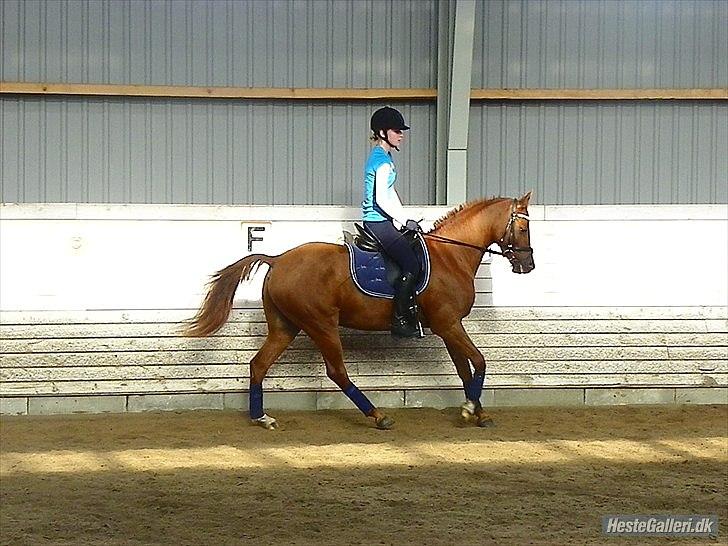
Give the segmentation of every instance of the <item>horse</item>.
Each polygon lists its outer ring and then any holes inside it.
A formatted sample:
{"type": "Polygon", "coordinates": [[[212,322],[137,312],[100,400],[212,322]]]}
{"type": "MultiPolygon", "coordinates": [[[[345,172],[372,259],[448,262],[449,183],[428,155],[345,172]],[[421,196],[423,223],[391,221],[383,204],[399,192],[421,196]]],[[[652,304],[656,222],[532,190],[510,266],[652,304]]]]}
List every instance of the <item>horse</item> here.
{"type": "MultiPolygon", "coordinates": [[[[323,356],[327,375],[379,429],[390,429],[395,422],[378,408],[352,383],[345,368],[339,326],[360,330],[379,331],[389,330],[393,304],[391,300],[371,297],[360,291],[352,281],[347,247],[341,244],[309,242],[275,256],[251,254],[212,275],[203,303],[195,316],[186,325],[184,335],[196,337],[208,336],[219,330],[229,318],[237,285],[249,279],[262,263],[270,266],[263,283],[262,302],[268,329],[267,337],[250,364],[250,420],[267,429],[277,428],[277,420],[264,413],[262,383],[270,367],[302,330],[309,336],[323,356]]],[[[477,200],[460,205],[435,222],[432,230],[423,234],[431,262],[430,280],[426,288],[417,298],[421,323],[442,339],[462,382],[466,397],[460,413],[465,421],[472,420],[479,426],[490,426],[494,423],[485,412],[480,401],[486,370],[485,359],[463,327],[462,321],[470,312],[475,300],[474,277],[486,251],[508,258],[514,273],[527,273],[534,269],[533,250],[530,245],[528,206],[531,196],[529,192],[519,198],[497,198],[477,200]],[[500,246],[500,252],[488,248],[496,243],[500,246]]]]}

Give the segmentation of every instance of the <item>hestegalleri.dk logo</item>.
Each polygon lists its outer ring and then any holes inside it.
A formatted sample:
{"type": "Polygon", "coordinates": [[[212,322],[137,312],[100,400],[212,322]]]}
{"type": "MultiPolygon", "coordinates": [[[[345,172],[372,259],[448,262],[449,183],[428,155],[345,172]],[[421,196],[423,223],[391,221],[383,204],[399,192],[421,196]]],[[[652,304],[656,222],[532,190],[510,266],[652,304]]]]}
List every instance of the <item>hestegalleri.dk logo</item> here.
{"type": "Polygon", "coordinates": [[[718,515],[607,515],[602,517],[602,529],[605,534],[612,535],[668,536],[718,536],[718,515]]]}

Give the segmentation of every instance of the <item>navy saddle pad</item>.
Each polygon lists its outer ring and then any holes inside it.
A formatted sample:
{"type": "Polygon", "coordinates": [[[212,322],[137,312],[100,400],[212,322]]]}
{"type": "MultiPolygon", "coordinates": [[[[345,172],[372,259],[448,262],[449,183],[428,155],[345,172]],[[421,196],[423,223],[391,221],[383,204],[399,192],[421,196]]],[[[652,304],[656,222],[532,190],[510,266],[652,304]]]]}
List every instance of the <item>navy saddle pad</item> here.
{"type": "MultiPolygon", "coordinates": [[[[395,291],[393,285],[394,280],[399,276],[400,268],[395,262],[378,252],[370,252],[362,250],[354,244],[348,242],[344,243],[348,250],[350,259],[350,270],[354,282],[361,291],[370,296],[393,299],[395,291]]],[[[414,248],[420,262],[420,275],[416,290],[418,295],[427,287],[430,276],[430,261],[428,252],[422,237],[418,235],[414,248]]]]}

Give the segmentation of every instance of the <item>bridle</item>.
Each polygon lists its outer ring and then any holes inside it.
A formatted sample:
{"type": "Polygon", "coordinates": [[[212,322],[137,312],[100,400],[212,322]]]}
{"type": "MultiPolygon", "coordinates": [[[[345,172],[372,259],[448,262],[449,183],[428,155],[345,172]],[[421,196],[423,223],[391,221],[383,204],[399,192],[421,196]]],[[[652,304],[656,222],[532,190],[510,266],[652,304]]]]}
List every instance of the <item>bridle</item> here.
{"type": "Polygon", "coordinates": [[[514,228],[515,230],[515,219],[524,219],[529,223],[530,219],[527,213],[521,213],[516,210],[516,200],[514,199],[512,204],[510,217],[507,225],[504,234],[498,242],[503,251],[500,255],[504,256],[510,260],[515,259],[515,252],[533,252],[532,247],[515,247],[512,242],[515,237],[514,228]],[[507,234],[509,243],[505,244],[505,240],[507,234]]]}
{"type": "Polygon", "coordinates": [[[484,247],[430,233],[422,234],[426,237],[446,243],[475,249],[481,252],[503,256],[512,261],[515,257],[515,252],[533,252],[532,247],[517,247],[513,245],[515,224],[515,219],[521,219],[529,221],[530,219],[527,213],[517,212],[516,207],[517,201],[514,199],[511,206],[510,216],[502,237],[497,241],[502,251],[493,250],[487,247],[484,247]],[[508,243],[504,242],[508,236],[508,243]]]}

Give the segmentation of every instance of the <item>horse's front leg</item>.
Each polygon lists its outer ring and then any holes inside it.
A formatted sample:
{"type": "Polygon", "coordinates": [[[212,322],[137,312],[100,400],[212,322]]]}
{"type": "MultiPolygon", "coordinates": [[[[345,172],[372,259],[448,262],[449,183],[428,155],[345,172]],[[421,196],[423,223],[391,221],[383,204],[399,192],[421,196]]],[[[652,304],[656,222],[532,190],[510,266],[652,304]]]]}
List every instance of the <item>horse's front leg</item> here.
{"type": "Polygon", "coordinates": [[[461,407],[461,416],[464,421],[468,421],[475,416],[476,404],[467,398],[468,386],[472,380],[472,374],[469,359],[464,356],[456,350],[452,344],[446,341],[445,344],[450,357],[454,364],[457,372],[463,384],[466,394],[466,401],[461,407]]]}
{"type": "Polygon", "coordinates": [[[463,383],[466,399],[465,403],[461,407],[461,415],[464,420],[468,421],[474,418],[478,426],[484,427],[493,426],[493,421],[485,412],[480,401],[484,382],[486,365],[483,355],[475,346],[460,322],[443,332],[435,332],[443,338],[449,354],[463,383]],[[471,362],[473,367],[473,372],[471,372],[471,362]]]}

